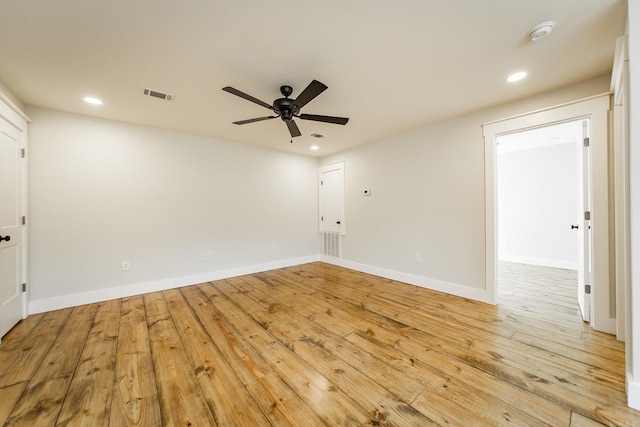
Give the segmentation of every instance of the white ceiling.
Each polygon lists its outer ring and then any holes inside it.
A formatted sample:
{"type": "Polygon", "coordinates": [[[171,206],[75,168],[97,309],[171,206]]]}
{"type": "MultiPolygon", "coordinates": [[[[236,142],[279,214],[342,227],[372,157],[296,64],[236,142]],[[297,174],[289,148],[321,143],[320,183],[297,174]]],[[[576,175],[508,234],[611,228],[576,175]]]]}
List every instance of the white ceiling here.
{"type": "Polygon", "coordinates": [[[322,156],[484,107],[531,95],[611,72],[616,37],[623,33],[626,16],[626,0],[327,0],[323,1],[205,0],[55,0],[0,0],[0,77],[26,104],[199,134],[230,141],[253,144],[309,155],[322,156]],[[291,143],[286,125],[277,119],[239,126],[230,122],[269,115],[269,110],[220,90],[227,84],[269,103],[280,96],[279,87],[285,83],[294,87],[293,98],[314,78],[330,88],[303,108],[304,113],[351,117],[346,126],[296,120],[303,135],[291,143]],[[551,20],[558,24],[551,35],[534,44],[526,36],[536,24],[551,20]],[[169,93],[176,97],[170,103],[141,95],[143,86],[169,93]],[[507,74],[526,69],[528,77],[515,85],[505,82],[507,74]],[[104,99],[101,107],[86,105],[82,99],[89,94],[104,99]],[[310,136],[313,132],[327,136],[321,140],[310,136]],[[308,149],[313,143],[321,147],[316,153],[308,149]]]}

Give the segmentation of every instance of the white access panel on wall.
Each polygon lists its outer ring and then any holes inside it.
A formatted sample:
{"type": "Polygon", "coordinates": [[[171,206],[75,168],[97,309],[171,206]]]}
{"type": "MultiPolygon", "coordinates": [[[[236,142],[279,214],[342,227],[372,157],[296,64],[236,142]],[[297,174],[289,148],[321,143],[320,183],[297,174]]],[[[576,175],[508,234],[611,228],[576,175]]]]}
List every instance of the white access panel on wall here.
{"type": "Polygon", "coordinates": [[[319,172],[319,232],[330,232],[344,234],[345,230],[344,205],[344,161],[320,167],[319,172]]]}

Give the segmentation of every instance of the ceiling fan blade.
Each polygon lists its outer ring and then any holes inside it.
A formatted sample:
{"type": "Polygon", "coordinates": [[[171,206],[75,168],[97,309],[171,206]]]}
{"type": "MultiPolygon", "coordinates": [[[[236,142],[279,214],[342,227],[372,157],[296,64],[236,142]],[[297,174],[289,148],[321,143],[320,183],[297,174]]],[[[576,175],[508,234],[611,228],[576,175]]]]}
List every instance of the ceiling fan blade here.
{"type": "Polygon", "coordinates": [[[298,117],[305,120],[310,120],[329,123],[344,125],[348,122],[349,118],[337,117],[320,115],[308,114],[300,114],[298,117]]]}
{"type": "Polygon", "coordinates": [[[252,102],[269,109],[275,111],[273,107],[273,106],[270,105],[258,99],[238,90],[232,87],[227,86],[222,89],[222,90],[235,95],[242,98],[252,102]]]}
{"type": "Polygon", "coordinates": [[[301,136],[301,133],[294,120],[288,120],[290,121],[286,121],[287,126],[291,135],[291,137],[296,137],[301,136]]]}
{"type": "Polygon", "coordinates": [[[317,80],[313,80],[298,96],[294,102],[294,104],[299,110],[305,105],[316,97],[328,88],[327,86],[317,80]]]}
{"type": "Polygon", "coordinates": [[[242,125],[255,122],[271,119],[279,117],[277,116],[264,116],[266,117],[262,117],[244,120],[232,122],[234,124],[238,125],[242,125]]]}

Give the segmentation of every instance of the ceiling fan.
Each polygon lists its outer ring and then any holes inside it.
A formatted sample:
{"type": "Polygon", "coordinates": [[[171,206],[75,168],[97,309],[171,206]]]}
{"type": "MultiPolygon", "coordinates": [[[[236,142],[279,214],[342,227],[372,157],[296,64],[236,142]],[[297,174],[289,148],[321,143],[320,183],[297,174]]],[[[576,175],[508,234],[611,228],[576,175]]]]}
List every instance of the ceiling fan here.
{"type": "Polygon", "coordinates": [[[328,88],[327,86],[317,80],[313,80],[298,96],[296,99],[289,98],[293,91],[292,86],[284,85],[280,87],[280,91],[284,98],[279,98],[273,101],[272,106],[266,103],[234,88],[228,86],[223,88],[222,90],[230,93],[262,106],[272,111],[274,115],[267,116],[233,122],[233,124],[240,125],[277,118],[281,118],[286,124],[292,137],[302,136],[294,118],[344,125],[348,122],[349,118],[300,113],[301,108],[311,101],[328,88]]]}

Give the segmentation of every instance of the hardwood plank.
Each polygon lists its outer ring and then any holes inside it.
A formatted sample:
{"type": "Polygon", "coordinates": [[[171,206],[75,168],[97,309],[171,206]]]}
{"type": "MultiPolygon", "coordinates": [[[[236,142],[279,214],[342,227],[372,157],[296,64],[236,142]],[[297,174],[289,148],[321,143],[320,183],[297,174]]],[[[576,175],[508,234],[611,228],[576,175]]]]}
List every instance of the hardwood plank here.
{"type": "MultiPolygon", "coordinates": [[[[269,365],[221,314],[204,294],[197,288],[192,286],[181,289],[183,294],[205,329],[236,374],[273,425],[281,426],[292,425],[326,425],[278,375],[274,373],[269,365]]],[[[202,285],[213,302],[221,298],[226,299],[213,285],[202,285]]]]}
{"type": "Polygon", "coordinates": [[[256,321],[264,325],[268,325],[267,330],[295,353],[298,357],[314,367],[326,378],[346,393],[360,405],[380,420],[384,420],[395,425],[429,425],[433,422],[413,409],[405,402],[411,402],[425,388],[420,383],[383,363],[320,326],[288,314],[279,315],[280,311],[255,312],[252,315],[256,321]]]}
{"type": "Polygon", "coordinates": [[[22,345],[24,341],[32,332],[40,322],[46,315],[46,313],[38,313],[21,320],[1,338],[0,347],[4,350],[13,349],[17,346],[22,345]]]}
{"type": "Polygon", "coordinates": [[[605,425],[599,422],[592,420],[581,415],[576,413],[572,413],[571,419],[569,427],[601,427],[605,425]]]}
{"type": "Polygon", "coordinates": [[[213,426],[217,425],[195,376],[193,367],[190,363],[172,320],[162,293],[144,294],[145,308],[155,374],[159,397],[163,425],[200,425],[213,426]]]}
{"type": "Polygon", "coordinates": [[[327,424],[319,417],[312,410],[276,373],[271,373],[247,385],[247,388],[263,410],[272,426],[326,426],[327,424]]]}
{"type": "Polygon", "coordinates": [[[224,426],[233,426],[268,425],[268,420],[217,348],[214,342],[206,332],[196,318],[179,290],[170,290],[164,292],[168,307],[181,340],[185,348],[189,349],[187,356],[194,367],[199,384],[218,424],[224,426]]]}
{"type": "Polygon", "coordinates": [[[27,382],[23,382],[21,383],[17,383],[1,388],[0,389],[0,425],[4,426],[6,421],[18,400],[23,393],[27,385],[27,382]]]}
{"type": "Polygon", "coordinates": [[[108,426],[112,397],[112,387],[114,380],[117,337],[120,317],[120,300],[112,300],[98,304],[95,316],[77,368],[63,404],[57,423],[67,426],[108,426]]]}
{"type": "Polygon", "coordinates": [[[27,322],[21,323],[12,329],[0,347],[0,364],[3,368],[0,372],[0,387],[5,387],[16,383],[30,380],[51,347],[59,332],[73,310],[67,309],[47,313],[43,316],[38,316],[27,322]]]}
{"type": "MultiPolygon", "coordinates": [[[[250,341],[255,350],[270,364],[272,368],[283,380],[323,421],[329,425],[363,425],[371,422],[370,415],[309,364],[295,357],[293,352],[271,335],[261,326],[247,315],[246,311],[242,308],[245,303],[249,307],[253,307],[254,302],[247,296],[241,293],[233,294],[233,301],[222,299],[216,300],[216,307],[238,331],[250,337],[250,341]]],[[[206,287],[199,287],[206,294],[211,290],[206,287]]]]}
{"type": "Polygon", "coordinates": [[[96,304],[91,304],[74,308],[52,346],[33,375],[21,397],[10,414],[7,424],[14,426],[45,426],[52,425],[56,422],[86,339],[97,308],[96,304]]]}
{"type": "Polygon", "coordinates": [[[234,371],[243,384],[247,385],[259,380],[273,372],[269,365],[254,349],[248,341],[248,336],[238,332],[222,314],[216,309],[217,301],[227,299],[213,285],[203,284],[198,287],[194,286],[183,288],[182,292],[190,306],[212,339],[227,362],[233,367],[234,371]]]}
{"type": "MultiPolygon", "coordinates": [[[[386,363],[427,385],[422,397],[422,405],[426,396],[430,399],[444,397],[456,403],[466,399],[470,401],[455,411],[466,411],[481,402],[492,401],[487,407],[493,411],[500,407],[507,409],[498,414],[509,413],[512,421],[519,421],[526,425],[534,425],[540,422],[550,425],[556,425],[559,420],[564,420],[564,425],[568,424],[570,411],[548,400],[524,390],[520,387],[480,370],[461,361],[447,356],[436,351],[424,350],[424,345],[419,342],[405,341],[403,335],[382,329],[378,329],[372,334],[357,333],[349,335],[346,339],[362,348],[370,348],[369,352],[386,363]],[[524,400],[527,405],[521,405],[524,400]]],[[[426,407],[417,407],[414,401],[412,405],[433,419],[443,421],[447,418],[446,413],[433,409],[426,412],[426,407]]]]}
{"type": "Polygon", "coordinates": [[[161,425],[162,421],[149,340],[143,296],[122,299],[115,370],[115,382],[113,386],[113,394],[110,417],[110,426],[151,427],[161,425]]]}
{"type": "MultiPolygon", "coordinates": [[[[251,313],[251,317],[260,324],[283,344],[294,351],[300,346],[314,348],[316,353],[337,363],[339,361],[334,359],[334,355],[339,357],[340,362],[363,375],[371,377],[375,382],[385,384],[390,393],[405,401],[412,401],[420,393],[424,386],[409,377],[404,376],[401,372],[390,369],[389,365],[382,363],[370,354],[360,349],[323,326],[299,315],[295,310],[273,308],[268,311],[251,313]]],[[[302,358],[317,368],[325,361],[321,358],[307,359],[302,358]]],[[[335,369],[326,369],[325,372],[333,375],[335,369]]],[[[335,368],[342,372],[347,369],[335,368]]],[[[312,356],[314,352],[308,352],[308,356],[312,356]]]]}

